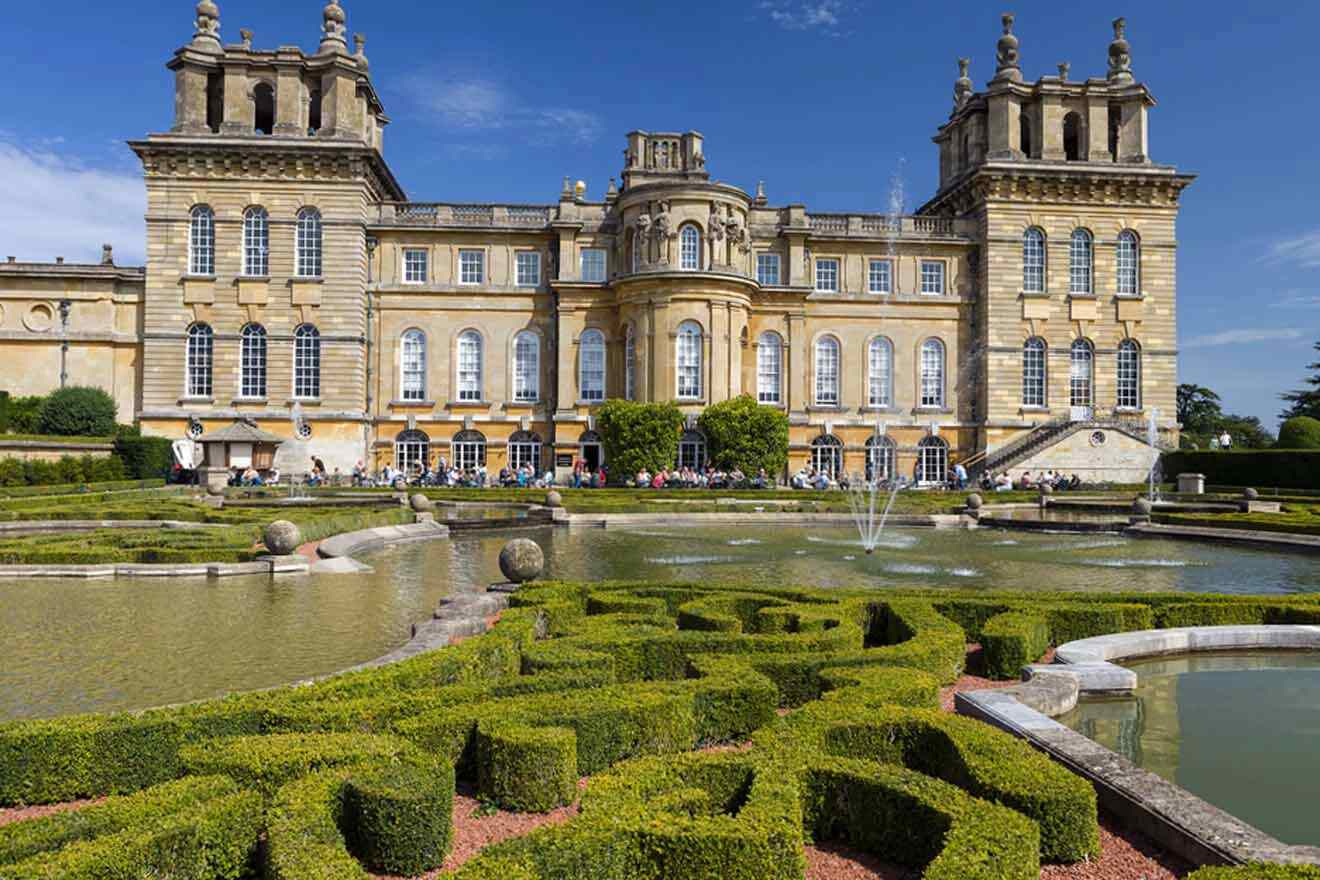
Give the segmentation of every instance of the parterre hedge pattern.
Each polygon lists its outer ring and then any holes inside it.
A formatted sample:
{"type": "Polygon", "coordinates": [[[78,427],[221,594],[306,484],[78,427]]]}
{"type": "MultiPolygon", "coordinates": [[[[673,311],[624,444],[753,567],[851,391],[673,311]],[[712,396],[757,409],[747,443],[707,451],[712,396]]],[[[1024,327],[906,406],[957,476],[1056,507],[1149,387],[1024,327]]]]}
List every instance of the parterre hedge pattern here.
{"type": "MultiPolygon", "coordinates": [[[[488,634],[387,667],[343,674],[315,684],[138,713],[0,724],[0,805],[33,804],[111,796],[81,811],[0,827],[0,879],[112,876],[130,858],[164,876],[225,880],[261,874],[273,880],[364,880],[373,872],[412,876],[440,866],[449,850],[456,781],[505,809],[543,812],[574,802],[580,776],[591,779],[573,820],[489,847],[453,874],[454,880],[619,880],[717,877],[742,880],[802,878],[804,841],[838,840],[937,880],[1036,878],[1042,862],[1077,862],[1099,853],[1095,794],[1090,785],[1007,734],[937,709],[940,687],[959,676],[968,639],[993,645],[1003,672],[1052,641],[1191,620],[1320,620],[1320,601],[1160,594],[1107,595],[923,592],[553,583],[524,588],[488,634]]],[[[1205,873],[1200,880],[1257,875],[1205,873]]]]}

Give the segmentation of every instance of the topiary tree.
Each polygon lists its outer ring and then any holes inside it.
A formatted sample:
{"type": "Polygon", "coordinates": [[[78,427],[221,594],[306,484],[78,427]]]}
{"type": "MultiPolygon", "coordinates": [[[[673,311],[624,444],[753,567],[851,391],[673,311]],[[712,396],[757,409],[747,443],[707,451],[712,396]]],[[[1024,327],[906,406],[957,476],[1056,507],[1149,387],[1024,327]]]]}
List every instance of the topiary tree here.
{"type": "Polygon", "coordinates": [[[789,425],[787,415],[780,409],[759,405],[751,395],[744,395],[709,407],[699,416],[699,428],[706,438],[709,458],[715,467],[727,471],[737,468],[750,478],[763,469],[773,478],[782,473],[786,465],[789,441],[789,425]]]}
{"type": "Polygon", "coordinates": [[[41,433],[58,436],[83,436],[92,437],[111,436],[115,431],[116,406],[113,399],[103,389],[87,387],[69,387],[57,390],[47,397],[41,406],[38,415],[38,427],[41,433]]]}
{"type": "Polygon", "coordinates": [[[1320,420],[1304,416],[1288,419],[1281,427],[1278,438],[1277,449],[1320,449],[1320,420]]]}
{"type": "Polygon", "coordinates": [[[596,415],[597,426],[605,447],[607,468],[612,477],[618,481],[629,479],[643,468],[653,472],[665,468],[672,467],[676,459],[680,434],[685,418],[675,403],[640,403],[623,400],[609,400],[599,408],[596,415]]]}

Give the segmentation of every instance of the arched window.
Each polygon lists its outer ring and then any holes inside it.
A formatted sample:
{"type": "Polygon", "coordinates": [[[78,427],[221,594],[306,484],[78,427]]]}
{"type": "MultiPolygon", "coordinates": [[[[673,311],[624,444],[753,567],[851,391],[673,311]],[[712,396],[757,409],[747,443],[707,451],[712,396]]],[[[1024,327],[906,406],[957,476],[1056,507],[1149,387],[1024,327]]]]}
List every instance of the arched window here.
{"type": "Polygon", "coordinates": [[[530,468],[533,473],[538,473],[540,468],[542,444],[542,438],[536,433],[519,431],[511,435],[508,444],[508,465],[511,469],[519,470],[525,467],[530,468]]]}
{"type": "Polygon", "coordinates": [[[818,340],[815,347],[815,404],[819,406],[837,406],[840,402],[840,346],[838,340],[831,336],[825,336],[818,340]]]}
{"type": "Polygon", "coordinates": [[[1032,132],[1029,116],[1026,112],[1020,112],[1020,148],[1025,158],[1031,158],[1033,155],[1032,132]]]}
{"type": "Polygon", "coordinates": [[[215,275],[215,236],[214,213],[210,207],[203,205],[193,207],[190,213],[189,242],[189,274],[199,276],[215,275]]]}
{"type": "Polygon", "coordinates": [[[1024,407],[1035,408],[1046,407],[1047,369],[1046,355],[1047,351],[1044,340],[1034,336],[1025,342],[1023,350],[1022,373],[1022,403],[1024,407]]]}
{"type": "Polygon", "coordinates": [[[871,482],[879,481],[884,482],[892,480],[895,475],[895,464],[896,458],[894,441],[886,436],[874,435],[866,441],[866,481],[871,482]]]}
{"type": "Polygon", "coordinates": [[[604,334],[596,329],[588,329],[581,334],[579,349],[579,393],[581,401],[596,402],[605,400],[605,371],[606,348],[604,334]]]}
{"type": "Polygon", "coordinates": [[[467,330],[460,335],[458,341],[458,400],[462,402],[480,402],[483,398],[483,339],[476,330],[467,330]]]}
{"type": "Polygon", "coordinates": [[[302,324],[295,329],[294,374],[294,397],[315,399],[320,397],[321,385],[321,341],[319,331],[314,325],[302,324]]]}
{"type": "Polygon", "coordinates": [[[477,431],[462,431],[455,435],[452,442],[452,465],[461,471],[474,470],[486,463],[487,442],[485,436],[477,431]]]}
{"type": "Polygon", "coordinates": [[[518,402],[534,402],[539,400],[539,336],[529,331],[521,331],[514,339],[514,380],[513,399],[518,402]]]}
{"type": "Polygon", "coordinates": [[[322,220],[320,212],[315,208],[308,207],[300,210],[297,216],[296,233],[296,274],[300,277],[319,278],[322,274],[322,220]]]}
{"type": "Polygon", "coordinates": [[[635,330],[633,324],[627,324],[625,332],[625,399],[634,400],[636,396],[636,339],[635,330]]]}
{"type": "Polygon", "coordinates": [[[930,485],[943,484],[947,479],[948,457],[948,445],[941,437],[928,436],[918,443],[918,455],[916,479],[919,484],[930,485]]]}
{"type": "Polygon", "coordinates": [[[1076,229],[1072,234],[1070,242],[1070,293],[1074,295],[1090,296],[1093,292],[1093,242],[1091,234],[1086,229],[1076,229]]]}
{"type": "Polygon", "coordinates": [[[684,270],[699,270],[701,266],[701,232],[695,225],[684,225],[680,231],[680,268],[684,270]]]}
{"type": "Polygon", "coordinates": [[[831,435],[824,435],[813,440],[811,446],[811,466],[816,471],[827,475],[831,478],[837,478],[843,472],[843,444],[839,439],[831,435]]]}
{"type": "Polygon", "coordinates": [[[1033,227],[1026,230],[1023,239],[1023,291],[1027,293],[1041,293],[1045,292],[1046,264],[1045,235],[1041,229],[1033,227]]]}
{"type": "Polygon", "coordinates": [[[886,337],[877,337],[872,339],[868,347],[868,406],[879,408],[892,406],[892,375],[893,353],[892,343],[886,337]]]}
{"type": "Polygon", "coordinates": [[[247,276],[260,277],[269,275],[269,234],[268,215],[265,209],[259,206],[248,207],[244,213],[243,240],[244,251],[243,274],[247,276]]]}
{"type": "Polygon", "coordinates": [[[210,398],[213,394],[213,369],[214,335],[212,328],[206,324],[193,324],[187,331],[186,364],[186,396],[192,398],[210,398]]]}
{"type": "Polygon", "coordinates": [[[1132,340],[1126,339],[1119,343],[1117,351],[1117,395],[1116,404],[1119,409],[1141,409],[1141,354],[1139,344],[1132,340]]]}
{"type": "Polygon", "coordinates": [[[920,352],[920,406],[928,408],[943,408],[945,404],[945,351],[943,343],[937,339],[929,339],[922,344],[920,352]]]}
{"type": "Polygon", "coordinates": [[[1140,275],[1139,242],[1135,233],[1127,229],[1118,235],[1116,251],[1117,296],[1138,296],[1140,292],[1140,275]]]}
{"type": "Polygon", "coordinates": [[[1077,408],[1090,408],[1093,404],[1093,348],[1090,342],[1084,339],[1077,339],[1072,344],[1070,351],[1070,406],[1077,408]]]}
{"type": "Polygon", "coordinates": [[[267,394],[267,334],[265,328],[259,324],[247,324],[241,332],[240,369],[240,398],[265,398],[267,394]]]}
{"type": "Polygon", "coordinates": [[[403,334],[401,342],[401,399],[405,401],[422,401],[426,399],[427,383],[427,343],[425,335],[421,330],[413,328],[403,334]]]}
{"type": "Polygon", "coordinates": [[[1080,115],[1075,111],[1067,114],[1063,121],[1063,142],[1066,161],[1078,161],[1083,159],[1083,145],[1082,141],[1083,127],[1080,115]]]}
{"type": "Polygon", "coordinates": [[[782,404],[782,339],[777,333],[766,331],[759,336],[757,348],[757,401],[762,404],[777,405],[782,404]]]}
{"type": "Polygon", "coordinates": [[[706,467],[706,441],[704,435],[695,431],[687,431],[682,436],[679,444],[677,466],[681,468],[686,468],[700,470],[706,467]]]}
{"type": "Polygon", "coordinates": [[[703,333],[701,327],[694,322],[688,321],[680,325],[677,336],[677,397],[682,400],[700,400],[702,396],[703,346],[703,333]]]}
{"type": "Polygon", "coordinates": [[[253,90],[254,108],[254,129],[256,133],[268,135],[273,133],[275,117],[275,91],[273,86],[265,81],[257,84],[253,90]]]}
{"type": "Polygon", "coordinates": [[[430,443],[428,435],[420,431],[415,430],[403,431],[396,436],[394,447],[395,455],[394,467],[407,475],[426,467],[430,460],[430,443]]]}
{"type": "Polygon", "coordinates": [[[594,431],[586,431],[579,437],[579,451],[580,459],[585,465],[588,471],[594,473],[604,464],[604,448],[601,436],[594,431]]]}

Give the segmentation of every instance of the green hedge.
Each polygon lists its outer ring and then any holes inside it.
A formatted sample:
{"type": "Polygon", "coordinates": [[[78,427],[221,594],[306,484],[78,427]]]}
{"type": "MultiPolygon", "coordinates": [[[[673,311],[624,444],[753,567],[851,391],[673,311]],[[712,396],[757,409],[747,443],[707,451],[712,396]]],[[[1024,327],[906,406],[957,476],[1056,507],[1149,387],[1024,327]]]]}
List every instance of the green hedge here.
{"type": "Polygon", "coordinates": [[[1164,454],[1163,467],[1166,478],[1172,479],[1182,473],[1202,473],[1208,484],[1250,487],[1272,487],[1311,490],[1320,489],[1320,450],[1282,450],[1234,451],[1181,451],[1164,454]]]}
{"type": "Polygon", "coordinates": [[[616,399],[607,401],[596,410],[596,419],[603,443],[611,481],[618,483],[632,479],[643,467],[653,473],[675,465],[680,434],[684,421],[682,413],[674,403],[642,403],[616,399]]]}
{"type": "Polygon", "coordinates": [[[1320,866],[1302,865],[1252,864],[1238,867],[1208,867],[1192,872],[1184,880],[1320,880],[1320,866]]]}
{"type": "Polygon", "coordinates": [[[760,469],[764,469],[771,480],[777,480],[785,471],[789,445],[789,422],[787,414],[777,407],[761,406],[752,395],[743,395],[705,408],[698,419],[699,428],[706,439],[712,465],[726,471],[741,470],[748,479],[756,478],[760,469]]]}
{"type": "Polygon", "coordinates": [[[127,475],[134,479],[151,479],[164,478],[174,465],[172,441],[167,438],[128,435],[124,434],[115,438],[115,454],[123,463],[127,475]]]}
{"type": "Polygon", "coordinates": [[[1050,645],[1050,627],[1045,617],[1029,612],[1007,612],[989,619],[982,629],[980,636],[987,676],[994,679],[1009,680],[1017,677],[1024,666],[1038,661],[1050,645]]]}

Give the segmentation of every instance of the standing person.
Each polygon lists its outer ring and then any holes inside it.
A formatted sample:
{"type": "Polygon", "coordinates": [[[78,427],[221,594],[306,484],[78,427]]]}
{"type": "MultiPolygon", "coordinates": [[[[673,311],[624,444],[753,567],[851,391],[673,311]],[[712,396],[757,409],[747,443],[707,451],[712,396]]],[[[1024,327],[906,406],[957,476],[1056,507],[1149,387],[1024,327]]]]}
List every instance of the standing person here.
{"type": "Polygon", "coordinates": [[[960,461],[954,465],[954,473],[957,485],[957,489],[961,491],[966,488],[968,479],[968,473],[964,465],[960,461]]]}
{"type": "Polygon", "coordinates": [[[1219,439],[1221,449],[1232,449],[1232,437],[1226,429],[1221,435],[1219,439]]]}

